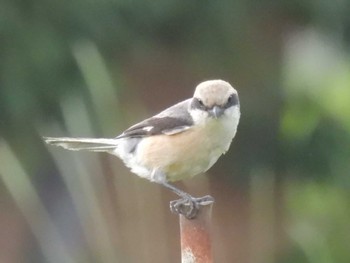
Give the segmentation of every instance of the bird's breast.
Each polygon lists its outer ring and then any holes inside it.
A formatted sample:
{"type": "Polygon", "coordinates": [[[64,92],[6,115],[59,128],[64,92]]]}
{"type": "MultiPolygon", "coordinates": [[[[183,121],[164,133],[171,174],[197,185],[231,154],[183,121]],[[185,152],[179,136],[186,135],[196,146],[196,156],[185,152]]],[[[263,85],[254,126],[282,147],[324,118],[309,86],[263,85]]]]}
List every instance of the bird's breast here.
{"type": "Polygon", "coordinates": [[[200,125],[178,134],[169,136],[167,135],[160,135],[148,137],[143,139],[138,146],[137,151],[137,161],[140,165],[145,167],[150,170],[159,169],[165,174],[168,181],[175,181],[188,178],[208,170],[217,160],[223,153],[227,151],[237,129],[231,125],[225,125],[219,120],[214,119],[204,125],[200,125]]]}

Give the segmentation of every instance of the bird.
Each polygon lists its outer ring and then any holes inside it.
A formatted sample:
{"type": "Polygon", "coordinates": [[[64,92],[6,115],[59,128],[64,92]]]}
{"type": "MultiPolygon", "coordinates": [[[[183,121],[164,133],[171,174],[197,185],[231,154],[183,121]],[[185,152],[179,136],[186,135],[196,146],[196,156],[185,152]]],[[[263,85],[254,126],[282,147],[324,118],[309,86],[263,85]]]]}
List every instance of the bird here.
{"type": "Polygon", "coordinates": [[[220,79],[202,81],[196,87],[193,96],[170,107],[153,116],[142,121],[130,127],[115,138],[82,138],[60,137],[43,137],[47,144],[63,147],[68,150],[79,151],[106,152],[120,158],[133,174],[164,186],[178,195],[181,199],[170,202],[171,211],[182,214],[189,219],[195,218],[198,213],[200,203],[204,201],[214,201],[211,196],[196,198],[176,187],[171,183],[190,178],[196,175],[204,173],[214,165],[221,155],[227,152],[236,133],[241,113],[238,92],[230,83],[220,79]]]}

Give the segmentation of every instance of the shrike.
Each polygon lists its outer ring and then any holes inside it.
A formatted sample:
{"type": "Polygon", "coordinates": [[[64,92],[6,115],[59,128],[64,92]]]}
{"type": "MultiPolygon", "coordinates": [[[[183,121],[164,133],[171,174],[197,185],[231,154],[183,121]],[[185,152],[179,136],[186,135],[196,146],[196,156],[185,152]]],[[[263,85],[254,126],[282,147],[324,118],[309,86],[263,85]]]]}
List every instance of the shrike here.
{"type": "Polygon", "coordinates": [[[98,152],[106,152],[119,157],[131,171],[139,176],[160,184],[170,189],[182,198],[171,202],[171,211],[184,214],[188,218],[196,217],[199,202],[210,197],[196,198],[168,183],[188,178],[207,171],[217,161],[219,157],[227,151],[236,133],[240,117],[240,105],[237,91],[227,82],[220,80],[210,80],[201,83],[196,87],[193,97],[178,103],[168,108],[156,115],[132,126],[116,137],[111,139],[99,138],[70,138],[64,137],[60,138],[44,137],[46,143],[62,147],[69,150],[84,150],[98,152]],[[184,213],[183,206],[189,207],[184,213]]]}

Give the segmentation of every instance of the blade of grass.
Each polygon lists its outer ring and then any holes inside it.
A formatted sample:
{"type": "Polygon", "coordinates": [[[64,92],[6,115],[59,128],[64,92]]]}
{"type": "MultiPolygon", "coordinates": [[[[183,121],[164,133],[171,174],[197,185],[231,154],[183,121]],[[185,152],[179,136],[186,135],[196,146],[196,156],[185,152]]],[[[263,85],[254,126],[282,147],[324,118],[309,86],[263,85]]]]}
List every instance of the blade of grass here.
{"type": "Polygon", "coordinates": [[[9,192],[27,221],[31,229],[33,234],[37,239],[43,254],[49,263],[73,263],[75,262],[71,256],[50,216],[40,199],[31,181],[30,177],[26,173],[8,145],[5,141],[0,141],[0,154],[2,162],[0,169],[0,176],[9,192]]]}
{"type": "MultiPolygon", "coordinates": [[[[116,250],[113,244],[113,240],[106,215],[103,209],[107,205],[112,205],[110,199],[107,203],[105,199],[102,206],[100,193],[106,193],[108,190],[103,175],[102,177],[103,170],[100,163],[98,154],[89,154],[82,157],[82,153],[77,154],[71,151],[69,160],[66,158],[57,158],[56,160],[61,171],[63,178],[66,183],[73,200],[77,207],[81,207],[78,211],[81,219],[86,221],[86,215],[92,221],[94,231],[91,233],[91,225],[85,225],[85,235],[90,239],[89,242],[94,244],[93,248],[100,256],[102,262],[114,262],[118,257],[116,250]],[[75,168],[71,169],[67,169],[65,162],[68,161],[75,168]],[[72,179],[74,176],[77,178],[72,179]]],[[[83,134],[82,132],[90,134],[92,133],[91,123],[84,102],[79,98],[70,98],[70,100],[62,103],[62,111],[66,126],[70,134],[83,134]]]]}

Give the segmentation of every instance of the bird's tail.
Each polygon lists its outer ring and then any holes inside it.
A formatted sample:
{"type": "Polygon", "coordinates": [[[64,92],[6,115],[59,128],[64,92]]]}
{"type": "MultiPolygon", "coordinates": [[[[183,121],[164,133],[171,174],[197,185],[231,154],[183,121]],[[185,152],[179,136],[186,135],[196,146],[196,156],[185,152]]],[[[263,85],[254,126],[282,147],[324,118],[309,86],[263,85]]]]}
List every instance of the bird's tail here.
{"type": "Polygon", "coordinates": [[[77,151],[82,150],[100,152],[106,152],[111,151],[116,148],[118,144],[118,140],[114,139],[94,138],[77,138],[61,137],[57,138],[51,137],[44,137],[45,142],[48,144],[62,147],[69,150],[77,151]]]}

